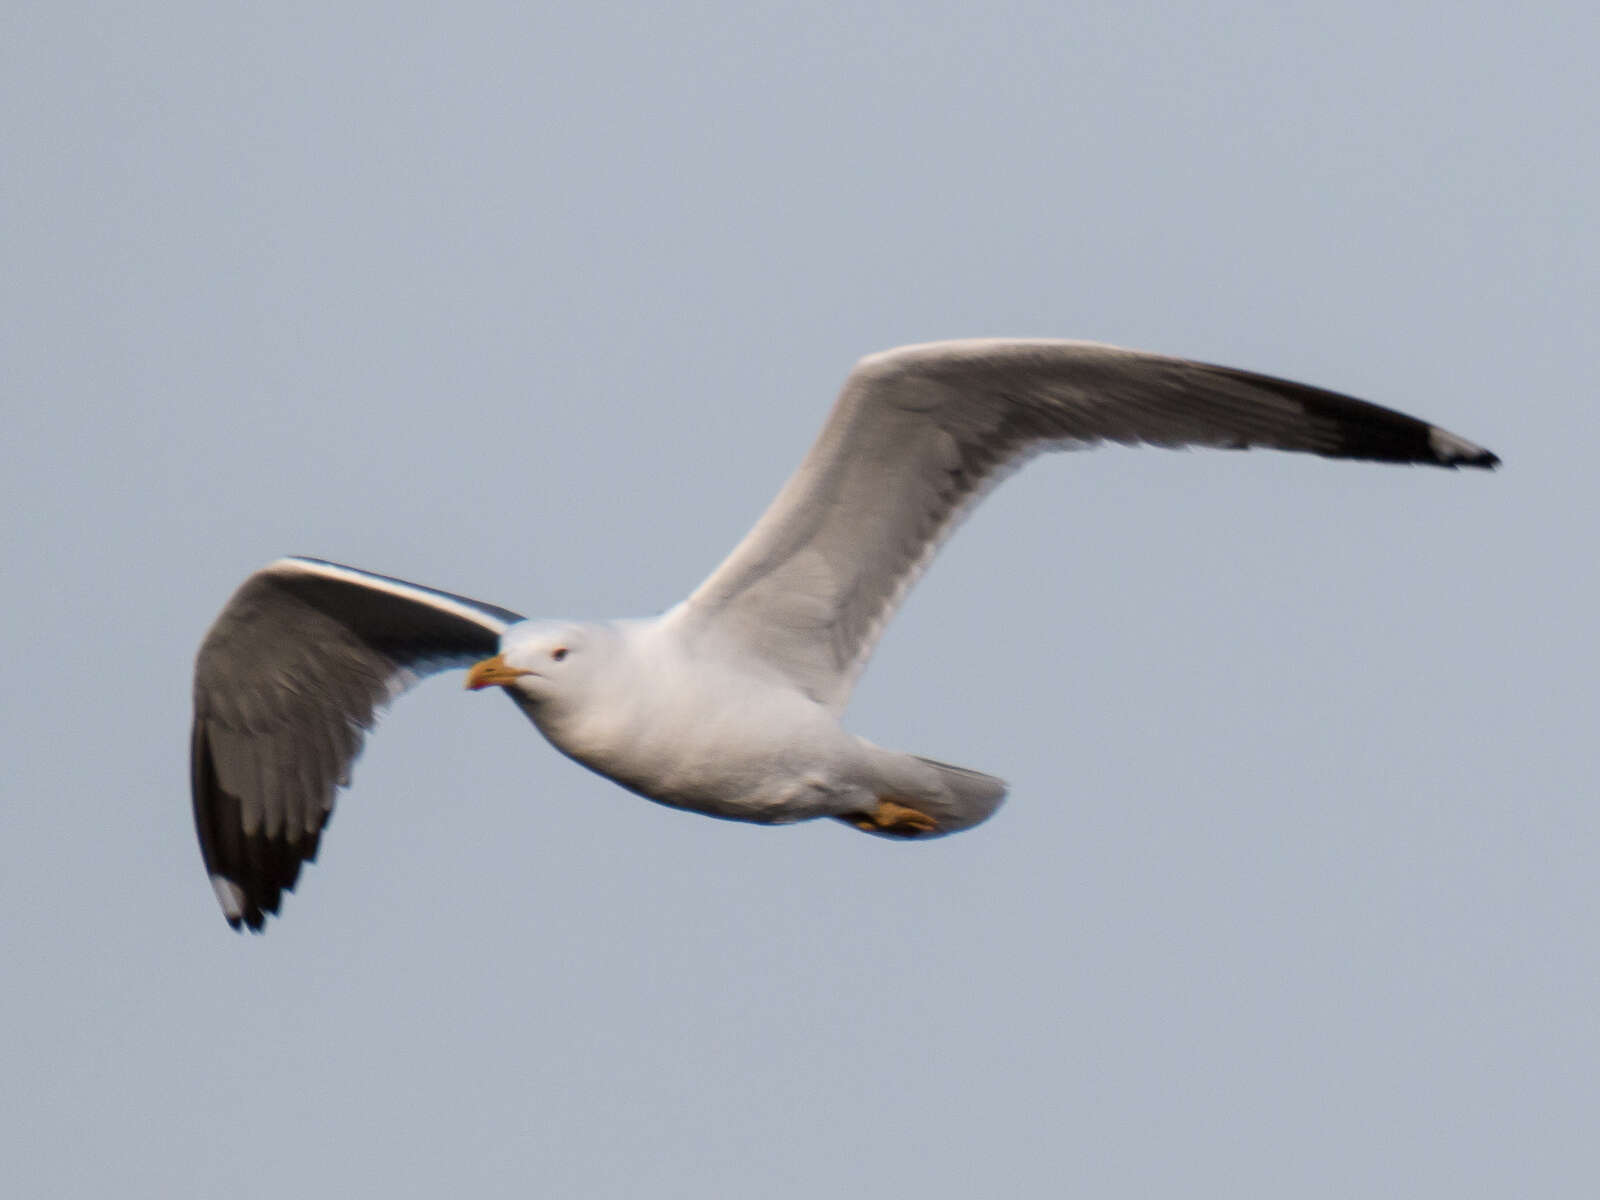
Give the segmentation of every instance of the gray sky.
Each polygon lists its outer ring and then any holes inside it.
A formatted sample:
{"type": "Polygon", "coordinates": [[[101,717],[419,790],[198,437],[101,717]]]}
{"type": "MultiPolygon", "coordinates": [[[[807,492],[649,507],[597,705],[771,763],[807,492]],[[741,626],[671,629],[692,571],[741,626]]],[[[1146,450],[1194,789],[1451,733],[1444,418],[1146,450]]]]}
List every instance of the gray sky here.
{"type": "Polygon", "coordinates": [[[20,1196],[716,1196],[1581,1195],[1600,1184],[1595,727],[1596,278],[1592,5],[992,5],[478,6],[150,5],[12,4],[4,21],[3,331],[4,803],[0,807],[0,1160],[20,1196]],[[246,573],[283,552],[326,556],[548,617],[647,614],[675,602],[723,556],[792,469],[855,358],[902,342],[986,334],[1090,337],[1286,375],[1419,413],[1501,453],[1496,477],[1267,456],[1112,450],[1040,460],[1000,490],[956,538],[891,628],[846,717],[872,740],[1005,776],[1012,799],[986,827],[930,845],[890,845],[829,823],[777,830],[712,822],[643,803],[559,757],[506,702],[441,678],[401,702],[371,742],[312,867],[264,939],[229,934],[202,874],[187,801],[188,672],[203,629],[246,573]]]}

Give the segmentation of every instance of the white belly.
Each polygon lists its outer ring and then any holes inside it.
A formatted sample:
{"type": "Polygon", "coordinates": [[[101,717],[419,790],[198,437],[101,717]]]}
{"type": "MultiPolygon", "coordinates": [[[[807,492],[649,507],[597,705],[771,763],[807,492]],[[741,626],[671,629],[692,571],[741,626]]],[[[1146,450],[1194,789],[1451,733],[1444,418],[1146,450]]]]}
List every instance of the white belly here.
{"type": "Polygon", "coordinates": [[[794,691],[715,671],[695,672],[687,687],[684,673],[673,672],[670,691],[658,692],[641,679],[574,714],[528,711],[546,737],[564,753],[617,783],[660,803],[726,818],[780,824],[858,808],[867,791],[863,773],[864,744],[841,729],[830,712],[794,691]]]}

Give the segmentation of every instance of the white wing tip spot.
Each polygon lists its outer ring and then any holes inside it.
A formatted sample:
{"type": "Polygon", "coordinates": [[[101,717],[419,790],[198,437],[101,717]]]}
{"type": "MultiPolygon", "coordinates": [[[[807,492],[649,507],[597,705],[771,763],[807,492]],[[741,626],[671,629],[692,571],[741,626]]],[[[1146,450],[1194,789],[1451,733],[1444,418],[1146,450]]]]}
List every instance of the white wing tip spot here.
{"type": "Polygon", "coordinates": [[[1430,448],[1439,461],[1447,464],[1464,463],[1494,467],[1500,462],[1495,455],[1479,446],[1438,427],[1431,427],[1428,435],[1430,448]]]}
{"type": "Polygon", "coordinates": [[[214,891],[227,919],[237,921],[243,918],[245,896],[243,890],[234,882],[220,875],[212,875],[210,878],[214,891]]]}

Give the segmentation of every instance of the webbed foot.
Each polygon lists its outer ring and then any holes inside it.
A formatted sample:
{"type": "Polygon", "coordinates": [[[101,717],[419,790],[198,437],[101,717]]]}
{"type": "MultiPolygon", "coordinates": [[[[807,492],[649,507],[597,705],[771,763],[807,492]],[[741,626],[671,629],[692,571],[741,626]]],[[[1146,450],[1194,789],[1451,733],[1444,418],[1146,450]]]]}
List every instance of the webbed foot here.
{"type": "Polygon", "coordinates": [[[848,814],[841,818],[862,831],[909,838],[938,833],[940,829],[938,822],[927,813],[887,797],[880,797],[872,812],[848,814]]]}

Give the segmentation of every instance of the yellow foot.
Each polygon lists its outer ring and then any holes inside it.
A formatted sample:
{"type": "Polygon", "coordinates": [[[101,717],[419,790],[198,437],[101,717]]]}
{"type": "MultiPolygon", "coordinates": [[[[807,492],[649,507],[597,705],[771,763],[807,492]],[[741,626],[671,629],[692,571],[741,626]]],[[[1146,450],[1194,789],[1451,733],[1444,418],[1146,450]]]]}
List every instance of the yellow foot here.
{"type": "Polygon", "coordinates": [[[888,798],[880,798],[871,813],[852,814],[844,818],[857,828],[867,832],[882,833],[905,837],[913,837],[939,832],[938,822],[926,813],[888,798]]]}

